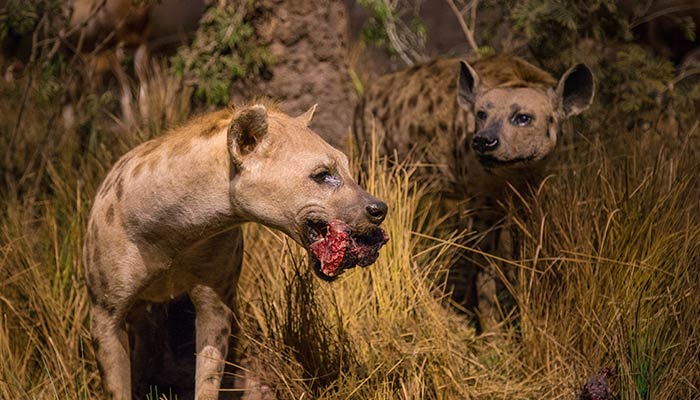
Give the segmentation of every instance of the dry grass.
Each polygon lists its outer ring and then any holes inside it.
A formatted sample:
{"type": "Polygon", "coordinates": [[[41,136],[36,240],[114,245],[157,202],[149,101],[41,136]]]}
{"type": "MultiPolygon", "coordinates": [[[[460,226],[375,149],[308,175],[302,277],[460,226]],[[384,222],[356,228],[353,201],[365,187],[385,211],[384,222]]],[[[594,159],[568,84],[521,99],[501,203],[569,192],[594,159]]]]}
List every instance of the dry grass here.
{"type": "MultiPolygon", "coordinates": [[[[696,128],[689,130],[683,143],[673,143],[670,135],[659,135],[654,143],[638,141],[634,132],[615,131],[615,138],[575,138],[576,144],[563,146],[549,178],[510,219],[521,259],[502,265],[504,276],[517,277],[509,282],[518,311],[497,337],[477,337],[465,318],[450,310],[434,278],[448,265],[456,247],[448,237],[438,237],[443,216],[435,215],[434,199],[426,188],[417,186],[411,168],[388,167],[379,160],[370,160],[366,178],[368,190],[387,201],[392,209],[385,225],[392,238],[375,266],[351,271],[331,285],[320,282],[309,272],[299,249],[278,233],[253,225],[247,227],[246,267],[239,288],[240,352],[247,368],[280,398],[373,399],[402,398],[554,399],[574,397],[580,383],[603,367],[616,366],[620,377],[614,383],[621,399],[671,399],[700,397],[700,296],[699,158],[696,128]]],[[[28,101],[20,134],[11,142],[22,84],[3,88],[0,151],[6,159],[0,196],[3,205],[0,226],[0,398],[93,398],[100,383],[86,326],[87,304],[80,254],[85,219],[96,188],[111,162],[129,147],[184,116],[164,106],[148,105],[166,116],[167,122],[141,115],[143,128],[135,135],[104,127],[113,125],[114,115],[96,114],[90,127],[65,129],[55,122],[60,107],[28,101]]],[[[188,93],[164,95],[162,104],[184,105],[171,99],[188,93]]]]}

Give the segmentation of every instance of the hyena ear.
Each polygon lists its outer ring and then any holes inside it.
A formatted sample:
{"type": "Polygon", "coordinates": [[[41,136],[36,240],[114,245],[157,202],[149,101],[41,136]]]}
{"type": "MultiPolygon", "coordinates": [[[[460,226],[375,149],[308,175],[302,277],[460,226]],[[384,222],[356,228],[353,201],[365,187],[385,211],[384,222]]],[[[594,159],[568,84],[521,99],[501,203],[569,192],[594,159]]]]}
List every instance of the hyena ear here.
{"type": "Polygon", "coordinates": [[[479,78],[475,70],[465,61],[460,61],[460,70],[458,80],[458,102],[462,107],[470,109],[474,105],[476,93],[480,82],[479,78]]]}
{"type": "Polygon", "coordinates": [[[595,91],[595,85],[593,75],[590,69],[584,64],[577,64],[566,71],[559,81],[556,91],[563,117],[568,117],[580,114],[591,105],[595,91]]]}
{"type": "Polygon", "coordinates": [[[310,123],[314,115],[317,105],[318,104],[315,104],[309,108],[306,112],[298,116],[297,119],[298,119],[308,126],[310,123]]]}
{"type": "Polygon", "coordinates": [[[254,105],[240,111],[234,118],[229,126],[227,140],[229,151],[233,159],[237,164],[241,164],[242,158],[254,151],[257,146],[268,132],[268,114],[266,108],[262,105],[254,105]]]}

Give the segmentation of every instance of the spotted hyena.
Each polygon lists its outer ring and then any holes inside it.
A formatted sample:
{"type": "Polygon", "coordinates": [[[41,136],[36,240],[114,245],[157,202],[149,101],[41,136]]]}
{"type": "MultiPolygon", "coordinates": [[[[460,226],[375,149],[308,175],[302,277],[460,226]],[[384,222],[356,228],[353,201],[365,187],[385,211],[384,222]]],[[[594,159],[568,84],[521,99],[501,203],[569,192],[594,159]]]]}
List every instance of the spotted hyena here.
{"type": "MultiPolygon", "coordinates": [[[[480,250],[490,253],[498,250],[499,222],[504,216],[499,206],[513,190],[521,191],[541,180],[548,157],[556,147],[562,121],[585,110],[591,103],[594,93],[593,75],[586,65],[578,64],[567,70],[558,82],[549,74],[519,58],[500,56],[470,64],[456,59],[440,59],[380,78],[371,84],[356,110],[354,130],[357,142],[366,152],[373,134],[382,154],[397,155],[400,160],[410,159],[429,166],[422,169],[424,177],[439,181],[439,189],[446,199],[466,199],[471,218],[459,217],[458,228],[470,228],[480,233],[480,250]]],[[[455,286],[455,299],[469,306],[478,305],[482,327],[494,318],[495,282],[488,267],[475,274],[474,269],[456,264],[450,276],[460,275],[467,280],[455,286]]]]}
{"type": "Polygon", "coordinates": [[[133,393],[143,395],[148,388],[143,385],[161,382],[149,373],[166,370],[181,361],[174,358],[177,336],[187,329],[187,324],[171,318],[180,315],[171,308],[164,309],[163,304],[183,304],[185,298],[192,303],[196,318],[189,337],[196,342],[188,355],[195,366],[195,377],[189,378],[197,399],[217,399],[231,334],[236,286],[243,257],[242,222],[257,222],[282,231],[308,250],[311,267],[323,280],[333,280],[348,267],[373,264],[387,238],[379,227],[387,212],[386,204],[365,192],[351,178],[347,158],[308,128],[313,110],[295,118],[260,104],[221,111],[202,116],[164,136],[145,142],[122,157],[107,175],[94,201],[88,225],[83,254],[91,306],[90,325],[97,360],[106,393],[113,398],[130,399],[133,393]]]}

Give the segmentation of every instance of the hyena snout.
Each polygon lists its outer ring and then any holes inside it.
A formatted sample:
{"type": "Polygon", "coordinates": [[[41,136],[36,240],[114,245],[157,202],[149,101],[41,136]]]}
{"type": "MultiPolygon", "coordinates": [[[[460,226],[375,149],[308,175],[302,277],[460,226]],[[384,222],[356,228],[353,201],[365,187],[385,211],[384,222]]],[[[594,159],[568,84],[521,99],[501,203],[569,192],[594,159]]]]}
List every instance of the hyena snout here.
{"type": "Polygon", "coordinates": [[[479,153],[482,154],[490,152],[495,150],[500,146],[499,136],[497,130],[491,129],[486,129],[476,133],[473,138],[472,145],[473,149],[479,153]]]}
{"type": "Polygon", "coordinates": [[[365,210],[368,218],[370,222],[377,225],[381,224],[384,220],[386,216],[388,209],[387,204],[380,200],[373,198],[373,200],[366,206],[365,210]]]}

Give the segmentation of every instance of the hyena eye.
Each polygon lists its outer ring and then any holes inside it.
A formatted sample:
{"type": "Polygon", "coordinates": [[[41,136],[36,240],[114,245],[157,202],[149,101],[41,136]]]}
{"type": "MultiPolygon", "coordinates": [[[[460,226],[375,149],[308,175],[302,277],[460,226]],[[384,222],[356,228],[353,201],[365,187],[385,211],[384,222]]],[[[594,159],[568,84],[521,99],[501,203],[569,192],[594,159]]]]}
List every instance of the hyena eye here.
{"type": "Polygon", "coordinates": [[[484,111],[477,111],[476,116],[477,119],[481,121],[485,120],[487,117],[487,113],[484,111]]]}
{"type": "Polygon", "coordinates": [[[326,185],[334,187],[339,187],[342,182],[338,176],[332,173],[329,170],[325,169],[315,173],[310,176],[312,180],[319,184],[326,185]]]}
{"type": "Polygon", "coordinates": [[[512,121],[511,121],[513,125],[522,126],[520,127],[529,125],[533,118],[530,115],[526,114],[517,114],[513,116],[512,121]]]}

